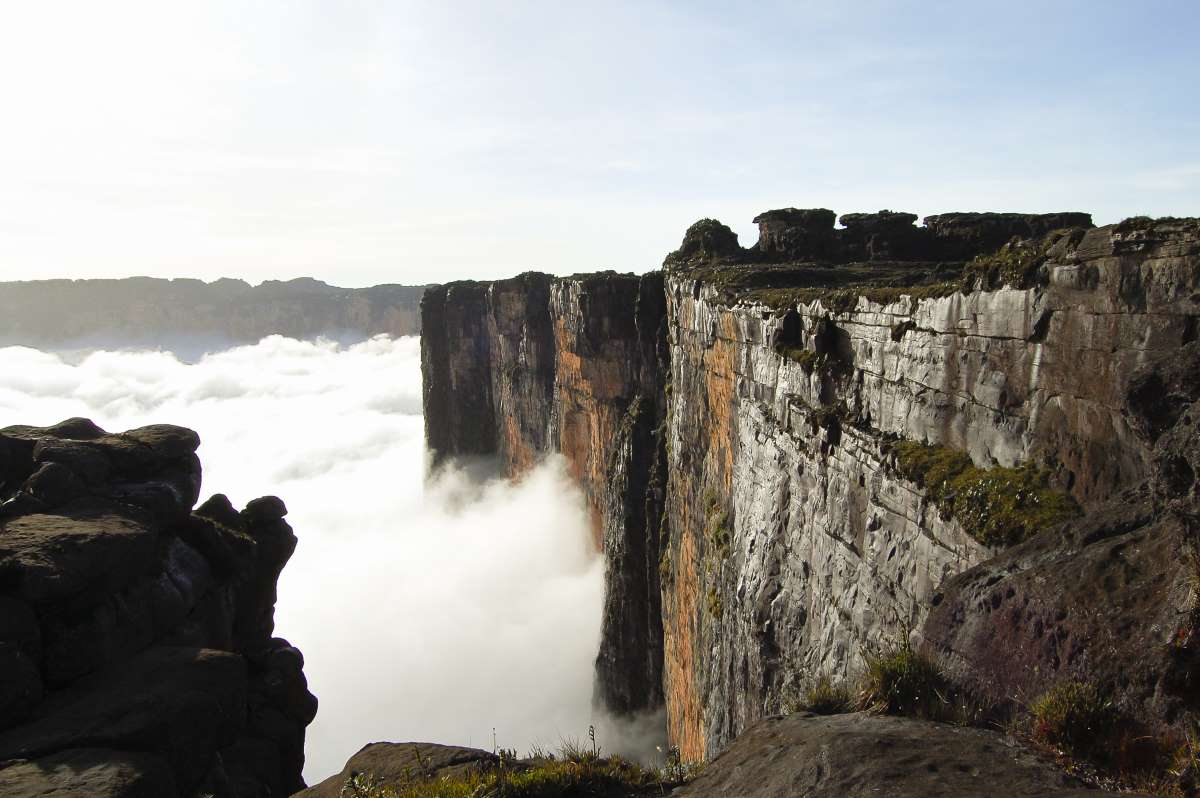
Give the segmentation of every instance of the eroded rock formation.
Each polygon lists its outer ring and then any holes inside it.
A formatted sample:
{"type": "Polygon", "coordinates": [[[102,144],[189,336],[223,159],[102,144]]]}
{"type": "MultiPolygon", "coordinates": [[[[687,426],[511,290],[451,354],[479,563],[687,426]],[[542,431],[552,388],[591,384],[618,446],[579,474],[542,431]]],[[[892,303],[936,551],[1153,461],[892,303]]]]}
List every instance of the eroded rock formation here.
{"type": "Polygon", "coordinates": [[[870,653],[908,633],[945,658],[961,682],[996,700],[1067,677],[1101,682],[1121,708],[1155,730],[1190,722],[1199,707],[1190,679],[1195,620],[1193,509],[1195,462],[1189,404],[1196,399],[1194,346],[1200,315],[1200,221],[1136,219],[1095,229],[1088,214],[942,214],[917,227],[910,213],[847,214],[838,229],[833,211],[784,209],[759,216],[760,240],[745,250],[726,226],[709,218],[691,226],[661,275],[560,278],[533,275],[493,284],[459,284],[430,292],[423,307],[427,426],[437,456],[499,452],[516,474],[545,452],[565,452],[602,528],[609,576],[597,695],[619,709],[653,706],[657,666],[672,739],[687,759],[707,759],[817,676],[853,679],[870,653]],[[1141,676],[1118,676],[1122,658],[1103,664],[1114,634],[1129,653],[1154,648],[1141,676]],[[644,629],[662,663],[641,663],[624,640],[644,629]],[[949,464],[968,482],[925,484],[927,470],[949,464]],[[1044,530],[1073,506],[1081,519],[1044,530]],[[662,305],[649,297],[661,285],[662,305]]]}
{"type": "Polygon", "coordinates": [[[53,280],[0,283],[0,345],[21,345],[42,348],[109,346],[153,347],[176,344],[219,347],[256,342],[272,333],[302,339],[320,336],[363,339],[378,334],[400,336],[417,334],[419,327],[419,301],[425,286],[382,285],[361,289],[338,288],[307,277],[288,281],[268,281],[253,287],[241,280],[222,279],[209,283],[193,279],[171,280],[141,277],[115,280],[53,280]]]}
{"type": "Polygon", "coordinates": [[[0,758],[0,792],[5,795],[172,796],[286,796],[302,788],[304,730],[316,712],[316,699],[307,691],[301,652],[273,634],[276,579],[297,545],[282,501],[271,496],[255,500],[239,513],[219,494],[192,512],[202,484],[196,432],[163,424],[111,435],[85,419],[71,419],[49,428],[11,427],[0,430],[0,758]]]}

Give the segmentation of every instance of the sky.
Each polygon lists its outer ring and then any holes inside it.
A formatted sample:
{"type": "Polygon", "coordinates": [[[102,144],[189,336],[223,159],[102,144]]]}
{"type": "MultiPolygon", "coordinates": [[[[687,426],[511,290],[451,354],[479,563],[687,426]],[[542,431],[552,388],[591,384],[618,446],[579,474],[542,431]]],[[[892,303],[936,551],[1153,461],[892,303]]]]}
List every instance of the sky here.
{"type": "Polygon", "coordinates": [[[433,741],[492,749],[494,728],[498,746],[526,752],[536,744],[555,751],[563,739],[583,739],[593,723],[604,749],[651,756],[666,722],[649,716],[627,725],[599,715],[591,707],[593,665],[599,643],[603,584],[602,562],[593,545],[581,495],[558,457],[550,457],[519,482],[487,478],[481,467],[451,469],[427,483],[417,338],[376,339],[349,346],[269,336],[258,344],[217,352],[189,365],[167,351],[97,351],[69,356],[17,347],[0,348],[0,428],[15,423],[47,425],[75,415],[87,416],[112,432],[161,421],[189,426],[201,434],[202,498],[224,491],[238,508],[261,494],[282,496],[299,543],[279,582],[275,632],[303,650],[307,680],[320,705],[306,736],[306,779],[312,784],[336,772],[362,745],[374,741],[433,741]]]}
{"type": "Polygon", "coordinates": [[[172,2],[0,2],[0,175],[0,279],[149,275],[264,280],[306,275],[344,286],[500,277],[533,268],[558,274],[605,268],[639,272],[657,267],[693,220],[710,215],[728,222],[747,245],[754,241],[753,215],[773,207],[829,207],[841,213],[887,208],[925,214],[958,210],[1091,211],[1099,224],[1133,215],[1200,215],[1200,5],[1191,0],[1025,0],[904,3],[879,0],[738,4],[711,2],[317,2],[313,0],[172,2]]]}

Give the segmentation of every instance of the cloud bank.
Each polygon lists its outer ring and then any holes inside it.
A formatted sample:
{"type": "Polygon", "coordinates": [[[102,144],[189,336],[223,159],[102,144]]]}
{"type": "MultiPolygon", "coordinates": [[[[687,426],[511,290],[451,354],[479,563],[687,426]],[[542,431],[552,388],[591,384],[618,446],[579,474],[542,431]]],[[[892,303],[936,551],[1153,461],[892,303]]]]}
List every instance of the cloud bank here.
{"type": "Polygon", "coordinates": [[[276,630],[304,650],[310,687],[320,700],[320,712],[308,732],[306,778],[312,783],[336,772],[359,747],[375,740],[428,740],[491,748],[494,743],[523,751],[536,744],[555,748],[563,737],[582,738],[593,721],[607,750],[621,747],[603,737],[617,732],[590,709],[593,658],[598,647],[603,565],[590,547],[583,500],[558,459],[549,460],[518,483],[480,477],[480,468],[448,470],[426,485],[418,340],[377,338],[351,346],[273,337],[186,363],[167,352],[97,352],[69,359],[26,348],[0,348],[0,426],[19,423],[44,425],[81,414],[114,431],[160,421],[190,426],[201,434],[205,495],[223,491],[239,506],[258,495],[277,494],[286,501],[300,545],[280,580],[276,630]]]}

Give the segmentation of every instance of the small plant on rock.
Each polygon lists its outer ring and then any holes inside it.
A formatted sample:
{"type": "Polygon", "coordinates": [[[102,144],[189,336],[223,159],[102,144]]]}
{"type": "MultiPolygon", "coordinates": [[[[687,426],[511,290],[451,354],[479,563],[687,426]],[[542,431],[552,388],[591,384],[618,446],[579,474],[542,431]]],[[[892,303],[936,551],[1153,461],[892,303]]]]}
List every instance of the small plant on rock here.
{"type": "Polygon", "coordinates": [[[906,629],[901,635],[900,641],[877,655],[868,657],[858,703],[861,709],[876,712],[935,720],[945,719],[951,711],[950,684],[940,668],[933,659],[911,648],[906,629]]]}
{"type": "Polygon", "coordinates": [[[807,689],[799,699],[792,702],[791,711],[806,711],[821,715],[829,715],[846,713],[853,710],[854,700],[851,692],[844,683],[835,684],[828,675],[822,675],[807,689]]]}
{"type": "Polygon", "coordinates": [[[1071,757],[1093,757],[1107,752],[1117,729],[1118,715],[1110,698],[1094,683],[1071,680],[1057,684],[1039,697],[1030,707],[1033,725],[1033,737],[1040,742],[1059,749],[1071,757]]]}

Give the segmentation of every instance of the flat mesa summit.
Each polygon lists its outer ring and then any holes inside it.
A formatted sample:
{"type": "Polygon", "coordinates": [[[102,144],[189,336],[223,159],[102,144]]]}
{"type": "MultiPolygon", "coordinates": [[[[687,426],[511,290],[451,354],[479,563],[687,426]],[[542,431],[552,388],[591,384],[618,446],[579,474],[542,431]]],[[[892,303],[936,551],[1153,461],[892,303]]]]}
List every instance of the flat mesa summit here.
{"type": "Polygon", "coordinates": [[[279,498],[260,498],[238,513],[219,495],[199,506],[195,433],[164,425],[110,435],[84,420],[0,431],[0,795],[347,796],[521,795],[694,796],[1081,796],[1103,790],[1172,797],[1197,795],[1200,710],[1200,219],[1133,219],[1096,228],[1088,214],[947,213],[923,219],[896,211],[847,214],[789,207],[758,215],[759,239],[748,248],[719,220],[698,220],[658,271],[449,283],[424,290],[420,310],[425,434],[435,465],[461,456],[494,455],[515,478],[552,453],[561,454],[583,493],[606,576],[594,695],[597,708],[623,718],[662,713],[665,758],[649,770],[580,746],[523,757],[429,742],[370,743],[329,779],[306,789],[300,779],[304,728],[316,710],[297,650],[273,635],[274,582],[296,543],[279,498]]]}

